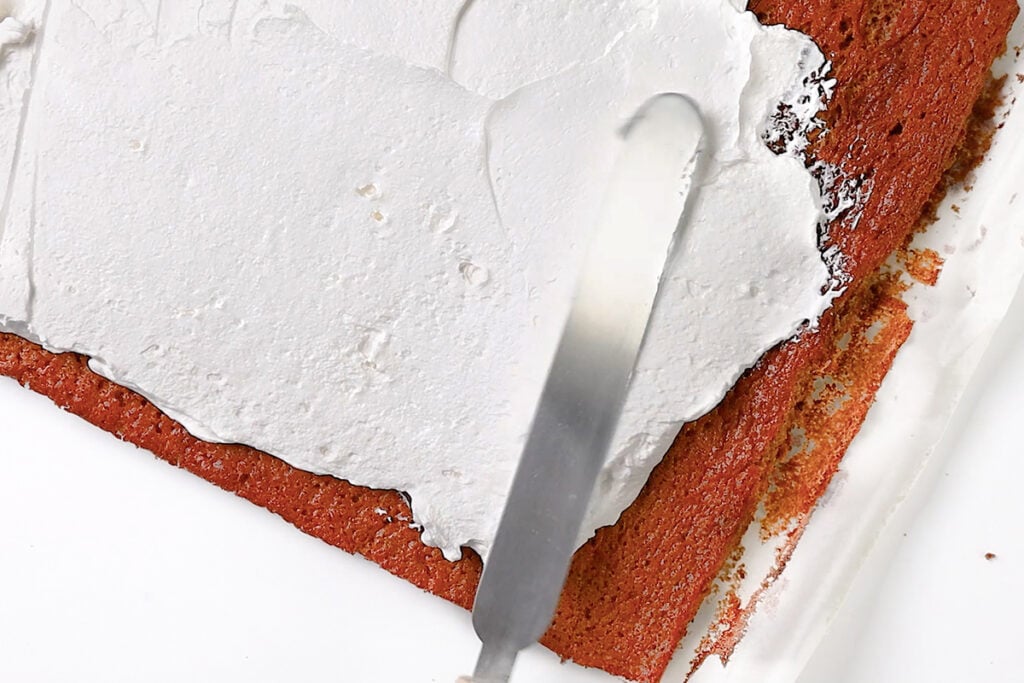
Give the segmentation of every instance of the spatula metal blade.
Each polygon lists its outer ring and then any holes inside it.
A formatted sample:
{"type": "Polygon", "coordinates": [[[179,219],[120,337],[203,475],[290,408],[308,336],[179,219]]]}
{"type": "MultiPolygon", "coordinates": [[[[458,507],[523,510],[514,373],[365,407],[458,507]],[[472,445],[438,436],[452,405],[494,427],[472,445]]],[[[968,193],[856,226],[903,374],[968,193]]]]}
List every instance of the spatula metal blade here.
{"type": "Polygon", "coordinates": [[[624,139],[597,227],[583,264],[570,313],[552,363],[479,586],[473,612],[473,624],[483,644],[473,680],[477,683],[507,682],[518,651],[538,640],[551,622],[596,481],[614,434],[654,303],[665,264],[681,226],[703,139],[703,125],[697,109],[687,97],[664,93],[648,100],[622,132],[624,139]]]}

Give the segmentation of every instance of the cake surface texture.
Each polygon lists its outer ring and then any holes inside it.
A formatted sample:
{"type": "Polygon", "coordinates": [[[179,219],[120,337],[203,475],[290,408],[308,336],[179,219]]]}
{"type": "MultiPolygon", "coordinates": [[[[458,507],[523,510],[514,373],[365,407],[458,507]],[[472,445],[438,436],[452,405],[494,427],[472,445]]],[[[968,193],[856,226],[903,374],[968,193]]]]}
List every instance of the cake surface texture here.
{"type": "MultiPolygon", "coordinates": [[[[639,494],[615,525],[602,528],[578,551],[555,621],[543,642],[562,657],[638,681],[658,680],[716,576],[733,553],[760,503],[766,502],[779,526],[809,511],[834,474],[838,459],[795,473],[779,465],[791,448],[790,429],[796,419],[813,421],[837,458],[856,433],[877,388],[911,326],[896,288],[880,270],[888,257],[903,246],[920,221],[923,209],[964,142],[967,124],[1018,10],[1016,0],[935,3],[922,1],[754,0],[749,6],[765,24],[782,24],[811,36],[831,63],[836,89],[824,114],[825,132],[812,141],[809,157],[829,164],[861,187],[862,200],[829,224],[824,247],[838,247],[848,280],[844,295],[822,315],[817,327],[773,348],[741,378],[714,410],[686,424],[639,494]],[[816,419],[812,413],[822,391],[814,384],[827,368],[842,373],[853,396],[835,421],[816,419]],[[771,504],[787,486],[799,488],[804,508],[771,504]],[[870,344],[838,345],[844,335],[863,339],[866,326],[883,322],[870,344]]],[[[405,500],[399,493],[356,487],[342,480],[303,471],[249,447],[201,441],[138,394],[91,372],[83,355],[53,354],[13,334],[0,335],[0,371],[106,430],[278,514],[302,530],[344,550],[361,554],[421,588],[469,608],[482,563],[473,552],[454,563],[421,542],[405,500]]]]}

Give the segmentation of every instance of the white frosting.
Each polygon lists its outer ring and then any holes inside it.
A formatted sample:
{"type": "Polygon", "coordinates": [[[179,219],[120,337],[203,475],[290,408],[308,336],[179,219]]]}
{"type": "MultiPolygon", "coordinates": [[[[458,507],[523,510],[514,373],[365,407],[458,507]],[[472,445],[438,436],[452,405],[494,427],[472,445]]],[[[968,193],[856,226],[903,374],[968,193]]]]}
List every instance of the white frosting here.
{"type": "Polygon", "coordinates": [[[617,130],[648,96],[672,90],[699,101],[713,150],[693,202],[690,230],[670,263],[609,462],[602,474],[586,530],[613,522],[632,500],[684,422],[705,413],[764,351],[818,317],[831,300],[829,272],[816,245],[823,204],[815,182],[796,156],[775,156],[761,140],[780,100],[794,103],[803,129],[823,104],[811,75],[824,69],[823,58],[807,37],[759,25],[752,15],[723,0],[629,0],[553,3],[331,0],[148,1],[23,2],[14,12],[37,36],[5,55],[0,150],[8,190],[0,226],[0,326],[56,348],[88,354],[96,371],[142,393],[203,439],[248,443],[309,471],[332,474],[362,485],[407,491],[425,540],[455,558],[464,544],[486,554],[553,350],[618,145],[617,130]]]}
{"type": "Polygon", "coordinates": [[[3,54],[10,47],[16,46],[24,43],[31,33],[32,29],[31,25],[27,24],[12,16],[8,16],[0,20],[0,54],[3,54]]]}

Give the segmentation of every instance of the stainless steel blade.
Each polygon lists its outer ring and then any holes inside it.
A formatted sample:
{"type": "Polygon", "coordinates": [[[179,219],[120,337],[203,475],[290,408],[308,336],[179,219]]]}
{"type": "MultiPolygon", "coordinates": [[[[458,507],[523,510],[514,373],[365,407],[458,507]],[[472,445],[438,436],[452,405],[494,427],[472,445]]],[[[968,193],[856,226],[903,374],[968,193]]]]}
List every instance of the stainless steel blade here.
{"type": "Polygon", "coordinates": [[[518,651],[536,641],[550,624],[580,533],[581,525],[619,418],[665,265],[681,222],[703,136],[702,118],[687,97],[665,93],[648,100],[623,132],[624,142],[605,200],[602,216],[585,259],[572,306],[541,397],[480,583],[473,611],[473,625],[483,644],[473,680],[477,683],[507,682],[518,651]]]}

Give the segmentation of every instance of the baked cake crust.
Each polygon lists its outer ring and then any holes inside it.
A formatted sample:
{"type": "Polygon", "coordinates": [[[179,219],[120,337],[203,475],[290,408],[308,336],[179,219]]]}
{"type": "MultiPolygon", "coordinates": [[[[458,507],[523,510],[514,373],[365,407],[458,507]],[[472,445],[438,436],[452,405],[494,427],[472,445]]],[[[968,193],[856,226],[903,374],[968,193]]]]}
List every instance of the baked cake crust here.
{"type": "MultiPolygon", "coordinates": [[[[811,147],[812,157],[837,164],[850,176],[864,176],[871,191],[856,217],[848,214],[832,225],[826,243],[840,247],[851,283],[847,293],[822,319],[818,328],[771,351],[737,383],[717,409],[685,427],[639,497],[615,526],[604,528],[578,552],[553,625],[543,642],[561,656],[638,681],[658,680],[700,604],[771,487],[777,524],[806,515],[829,481],[911,325],[895,285],[878,270],[916,227],[923,208],[965,138],[965,126],[1018,10],[1017,0],[931,2],[926,0],[752,0],[751,7],[765,23],[782,23],[811,35],[833,62],[838,85],[826,117],[828,132],[811,147]],[[826,368],[845,368],[851,396],[840,419],[816,422],[834,455],[800,471],[799,460],[779,466],[793,421],[813,418],[812,382],[826,368]],[[836,341],[845,334],[863,340],[865,326],[878,319],[885,323],[875,341],[838,347],[836,341]],[[779,497],[788,486],[800,495],[779,497]]],[[[0,371],[98,426],[279,515],[302,530],[348,552],[359,553],[422,588],[469,609],[482,565],[472,552],[455,564],[445,561],[438,550],[424,546],[409,524],[410,512],[399,493],[360,488],[340,480],[299,471],[274,458],[244,446],[200,442],[141,397],[90,372],[83,357],[72,354],[53,355],[13,335],[0,335],[0,371]]]]}

